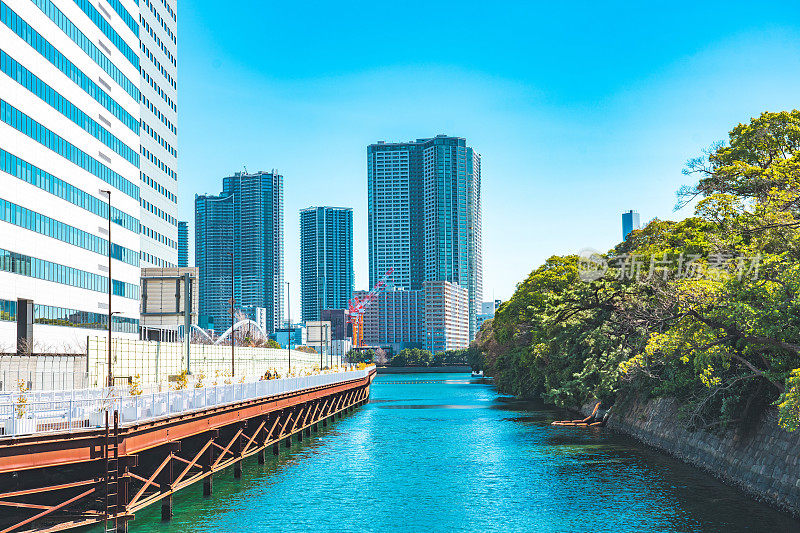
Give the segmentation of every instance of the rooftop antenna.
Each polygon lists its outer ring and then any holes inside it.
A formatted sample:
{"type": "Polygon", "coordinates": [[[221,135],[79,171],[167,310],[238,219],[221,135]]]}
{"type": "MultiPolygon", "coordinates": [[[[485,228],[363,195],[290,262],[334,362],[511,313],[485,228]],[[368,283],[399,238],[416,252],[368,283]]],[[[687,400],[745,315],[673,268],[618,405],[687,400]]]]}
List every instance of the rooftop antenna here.
{"type": "Polygon", "coordinates": [[[249,173],[247,172],[246,165],[243,164],[245,174],[249,173]]]}

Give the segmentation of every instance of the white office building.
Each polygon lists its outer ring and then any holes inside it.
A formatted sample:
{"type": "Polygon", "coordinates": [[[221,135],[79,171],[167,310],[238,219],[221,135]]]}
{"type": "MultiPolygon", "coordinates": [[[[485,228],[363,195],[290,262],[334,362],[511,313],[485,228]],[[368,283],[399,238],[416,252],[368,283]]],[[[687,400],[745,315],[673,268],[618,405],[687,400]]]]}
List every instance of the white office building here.
{"type": "Polygon", "coordinates": [[[140,80],[141,101],[140,105],[141,127],[140,169],[141,227],[141,258],[143,267],[178,267],[177,168],[177,25],[176,0],[139,0],[139,44],[141,75],[140,80]]]}
{"type": "Polygon", "coordinates": [[[139,325],[140,267],[157,264],[165,266],[177,265],[177,243],[175,154],[175,63],[161,59],[175,51],[175,29],[174,8],[160,0],[96,0],[0,0],[0,277],[0,352],[84,352],[87,335],[102,335],[107,327],[108,303],[107,192],[111,201],[111,262],[113,329],[116,335],[137,338],[139,325]],[[146,254],[164,263],[142,261],[146,254]]]}

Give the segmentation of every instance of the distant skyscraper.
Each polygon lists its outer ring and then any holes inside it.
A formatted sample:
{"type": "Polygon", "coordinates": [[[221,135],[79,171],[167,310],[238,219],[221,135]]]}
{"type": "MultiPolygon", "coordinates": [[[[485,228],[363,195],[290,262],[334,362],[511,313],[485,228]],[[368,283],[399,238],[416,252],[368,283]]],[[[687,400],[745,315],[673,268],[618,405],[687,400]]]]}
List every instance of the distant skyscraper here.
{"type": "Polygon", "coordinates": [[[630,210],[623,213],[622,216],[622,233],[623,241],[627,239],[628,234],[633,230],[640,229],[640,216],[638,212],[634,210],[630,210]]]}
{"type": "Polygon", "coordinates": [[[188,222],[184,221],[180,221],[178,224],[178,267],[188,267],[188,250],[189,246],[188,241],[188,222]]]}
{"type": "Polygon", "coordinates": [[[301,307],[302,321],[319,320],[321,309],[344,309],[353,293],[353,232],[351,208],[324,207],[310,207],[300,211],[301,307]]]}
{"type": "Polygon", "coordinates": [[[200,272],[200,317],[210,317],[220,332],[231,326],[229,301],[231,290],[231,252],[233,256],[234,291],[237,308],[250,306],[266,308],[265,321],[269,334],[282,324],[283,308],[283,176],[273,172],[259,172],[252,174],[238,172],[223,179],[223,192],[219,195],[197,195],[195,201],[195,262],[200,272]]]}
{"type": "Polygon", "coordinates": [[[480,155],[466,145],[465,138],[441,136],[402,143],[378,143],[369,146],[367,151],[368,181],[368,221],[370,286],[374,285],[389,268],[395,269],[388,283],[390,289],[422,290],[425,281],[447,281],[458,284],[467,289],[469,300],[469,338],[473,338],[482,296],[481,205],[481,178],[480,155]]]}

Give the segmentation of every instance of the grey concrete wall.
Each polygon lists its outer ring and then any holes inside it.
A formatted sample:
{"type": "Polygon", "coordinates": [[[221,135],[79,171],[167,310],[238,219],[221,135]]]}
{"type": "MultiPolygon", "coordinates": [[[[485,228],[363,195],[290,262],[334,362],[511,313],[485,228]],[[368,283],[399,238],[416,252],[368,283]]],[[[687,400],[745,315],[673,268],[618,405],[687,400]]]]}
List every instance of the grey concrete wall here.
{"type": "MultiPolygon", "coordinates": [[[[629,400],[615,406],[607,427],[628,435],[709,472],[720,479],[737,486],[759,499],[800,517],[800,431],[788,433],[777,424],[777,412],[768,412],[752,432],[746,435],[731,429],[712,432],[687,430],[685,422],[678,417],[678,403],[667,397],[643,401],[629,400]]],[[[593,404],[582,409],[591,411],[593,404]]]]}

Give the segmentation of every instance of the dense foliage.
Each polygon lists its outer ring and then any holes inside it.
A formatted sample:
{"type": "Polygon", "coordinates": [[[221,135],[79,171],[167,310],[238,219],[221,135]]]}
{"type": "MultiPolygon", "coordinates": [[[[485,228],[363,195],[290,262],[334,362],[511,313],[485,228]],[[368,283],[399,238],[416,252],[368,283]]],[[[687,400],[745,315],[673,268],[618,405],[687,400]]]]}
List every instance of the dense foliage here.
{"type": "Polygon", "coordinates": [[[716,145],[703,156],[689,162],[684,174],[700,178],[695,187],[685,187],[678,193],[682,206],[696,199],[695,216],[678,222],[654,220],[606,254],[552,257],[520,283],[514,296],[498,310],[494,319],[486,322],[472,348],[471,363],[494,375],[500,390],[520,396],[539,397],[559,405],[579,405],[593,398],[613,402],[621,391],[679,398],[690,423],[696,427],[736,424],[745,428],[771,405],[778,405],[781,424],[788,429],[797,429],[800,410],[800,111],[764,114],[731,130],[728,143],[716,145]]]}
{"type": "Polygon", "coordinates": [[[388,366],[397,367],[415,366],[428,367],[451,366],[465,366],[470,365],[467,354],[468,350],[450,350],[433,354],[429,350],[415,349],[404,349],[392,357],[382,356],[382,350],[374,350],[352,351],[347,354],[347,361],[352,362],[358,362],[375,363],[388,366]]]}

